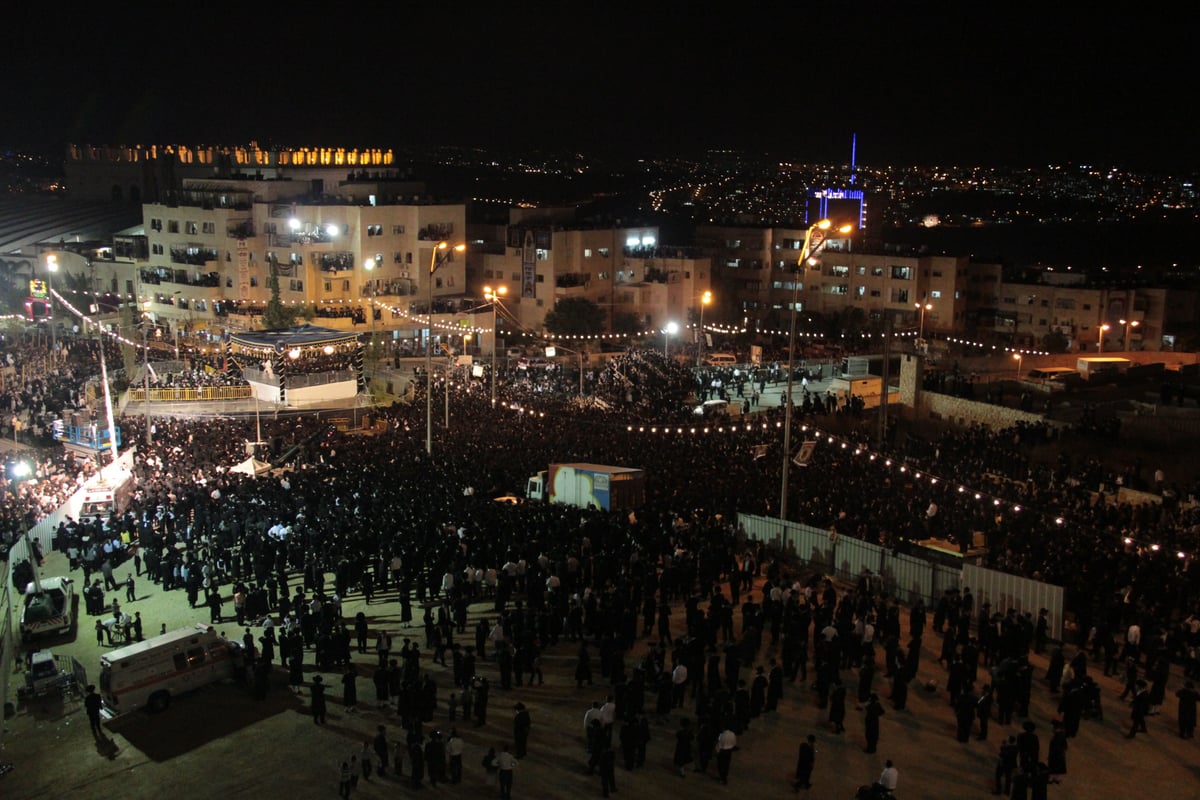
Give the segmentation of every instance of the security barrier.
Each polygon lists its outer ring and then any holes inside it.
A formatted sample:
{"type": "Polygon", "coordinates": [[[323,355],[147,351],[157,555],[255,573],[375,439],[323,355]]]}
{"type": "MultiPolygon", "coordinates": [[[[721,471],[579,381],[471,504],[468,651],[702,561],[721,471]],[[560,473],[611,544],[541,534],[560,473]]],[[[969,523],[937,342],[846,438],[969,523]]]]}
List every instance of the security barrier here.
{"type": "Polygon", "coordinates": [[[1063,591],[1061,587],[965,563],[957,567],[945,565],[918,553],[900,553],[885,547],[804,524],[755,515],[739,514],[739,523],[750,539],[775,546],[839,579],[854,582],[868,570],[881,581],[884,591],[907,605],[921,599],[931,608],[947,589],[970,588],[977,609],[987,602],[994,611],[1003,612],[1010,608],[1036,616],[1040,608],[1048,609],[1048,636],[1061,641],[1063,620],[1063,591]]]}

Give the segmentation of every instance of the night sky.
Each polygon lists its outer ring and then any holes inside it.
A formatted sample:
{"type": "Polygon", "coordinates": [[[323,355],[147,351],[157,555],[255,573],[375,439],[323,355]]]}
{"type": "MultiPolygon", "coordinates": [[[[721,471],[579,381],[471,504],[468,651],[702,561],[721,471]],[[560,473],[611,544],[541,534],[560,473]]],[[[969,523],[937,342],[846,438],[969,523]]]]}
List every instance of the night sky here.
{"type": "Polygon", "coordinates": [[[1196,167],[1198,77],[1195,14],[1177,17],[1146,4],[1119,18],[1097,5],[1081,16],[1043,4],[993,10],[981,4],[858,3],[824,11],[780,11],[781,3],[513,3],[502,4],[377,4],[279,4],[180,4],[184,9],[91,8],[85,13],[6,12],[6,56],[0,64],[0,145],[60,150],[63,143],[274,143],[309,146],[423,146],[439,143],[504,150],[548,149],[623,156],[689,155],[708,148],[739,149],[807,162],[845,162],[856,132],[860,165],[959,164],[1030,167],[1067,162],[1168,170],[1196,167]]]}

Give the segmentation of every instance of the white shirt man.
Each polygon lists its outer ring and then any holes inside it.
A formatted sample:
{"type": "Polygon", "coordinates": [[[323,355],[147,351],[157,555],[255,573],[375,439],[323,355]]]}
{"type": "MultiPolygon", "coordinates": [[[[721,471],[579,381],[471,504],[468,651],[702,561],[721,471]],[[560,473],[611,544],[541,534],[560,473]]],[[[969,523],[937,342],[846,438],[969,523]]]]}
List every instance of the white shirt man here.
{"type": "Polygon", "coordinates": [[[584,723],[584,731],[586,736],[591,724],[594,719],[600,719],[600,706],[598,702],[593,702],[592,706],[585,712],[584,723]]]}
{"type": "Polygon", "coordinates": [[[898,771],[893,765],[892,761],[888,760],[884,769],[879,777],[878,784],[889,792],[894,792],[898,784],[898,771]]]}
{"type": "Polygon", "coordinates": [[[1141,627],[1135,623],[1128,627],[1126,637],[1126,641],[1129,645],[1134,646],[1140,645],[1141,633],[1141,627]]]}
{"type": "Polygon", "coordinates": [[[606,735],[611,736],[615,719],[616,707],[611,695],[604,704],[600,708],[598,716],[605,731],[606,735]]]}

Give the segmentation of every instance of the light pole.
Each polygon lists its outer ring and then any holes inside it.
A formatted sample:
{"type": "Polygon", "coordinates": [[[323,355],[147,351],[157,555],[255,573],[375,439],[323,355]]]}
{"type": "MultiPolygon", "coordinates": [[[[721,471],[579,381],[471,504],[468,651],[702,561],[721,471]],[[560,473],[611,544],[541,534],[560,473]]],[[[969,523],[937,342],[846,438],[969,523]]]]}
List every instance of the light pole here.
{"type": "Polygon", "coordinates": [[[466,248],[466,244],[460,244],[452,247],[447,241],[443,240],[436,243],[432,250],[429,271],[427,276],[428,284],[427,296],[428,302],[428,309],[426,353],[426,408],[427,426],[426,449],[428,455],[432,455],[432,345],[433,285],[435,272],[442,265],[452,252],[463,252],[466,248]]]}
{"type": "Polygon", "coordinates": [[[931,310],[933,307],[931,303],[916,303],[915,306],[919,311],[919,327],[918,344],[924,340],[924,324],[926,311],[931,310]]]}
{"type": "Polygon", "coordinates": [[[152,433],[152,425],[150,409],[149,359],[148,340],[147,333],[146,320],[143,316],[142,323],[143,352],[144,358],[144,407],[145,423],[147,444],[153,444],[152,433]]]}
{"type": "MultiPolygon", "coordinates": [[[[827,231],[833,226],[829,219],[822,219],[807,229],[800,256],[797,261],[797,269],[793,276],[792,297],[788,346],[788,362],[785,404],[785,413],[780,506],[780,519],[786,521],[787,515],[787,495],[789,479],[791,433],[793,405],[792,400],[798,291],[802,267],[808,261],[814,258],[828,240],[824,235],[813,245],[814,235],[819,231],[827,231]]],[[[837,232],[844,235],[852,232],[854,226],[847,224],[838,228],[837,232]]]]}
{"type": "Polygon", "coordinates": [[[1125,326],[1124,350],[1128,351],[1132,351],[1132,347],[1130,339],[1132,328],[1136,328],[1140,325],[1140,321],[1136,320],[1127,320],[1123,319],[1119,322],[1125,326]]]}
{"type": "Polygon", "coordinates": [[[47,278],[47,306],[52,342],[52,356],[57,357],[56,327],[53,310],[53,298],[52,276],[58,269],[57,256],[54,254],[48,254],[46,258],[47,278]]]}
{"type": "Polygon", "coordinates": [[[669,336],[675,333],[679,330],[678,323],[671,321],[666,324],[664,331],[664,355],[669,359],[669,336]]]}
{"type": "Polygon", "coordinates": [[[498,305],[501,297],[507,293],[506,287],[499,286],[493,290],[489,285],[483,288],[485,300],[492,304],[493,318],[493,339],[491,359],[491,403],[494,408],[496,401],[496,381],[498,334],[498,305]]]}
{"type": "Polygon", "coordinates": [[[1104,335],[1111,327],[1109,324],[1105,323],[1099,326],[1098,341],[1098,353],[1103,353],[1104,339],[1104,335]]]}
{"type": "MultiPolygon", "coordinates": [[[[368,354],[371,361],[371,376],[374,377],[375,367],[375,334],[374,311],[374,302],[375,292],[374,285],[368,275],[367,287],[369,291],[369,303],[368,310],[370,325],[370,336],[368,350],[368,354]]],[[[368,258],[363,262],[364,270],[369,274],[376,268],[376,261],[372,258],[368,258]]]]}
{"type": "Polygon", "coordinates": [[[1020,381],[1022,362],[1023,357],[1021,353],[1013,353],[1013,359],[1017,362],[1016,371],[1016,380],[1020,381]]]}
{"type": "Polygon", "coordinates": [[[712,295],[711,291],[706,290],[702,295],[700,299],[699,332],[697,354],[697,368],[702,367],[702,358],[705,342],[704,324],[703,323],[705,307],[712,302],[712,295]]]}

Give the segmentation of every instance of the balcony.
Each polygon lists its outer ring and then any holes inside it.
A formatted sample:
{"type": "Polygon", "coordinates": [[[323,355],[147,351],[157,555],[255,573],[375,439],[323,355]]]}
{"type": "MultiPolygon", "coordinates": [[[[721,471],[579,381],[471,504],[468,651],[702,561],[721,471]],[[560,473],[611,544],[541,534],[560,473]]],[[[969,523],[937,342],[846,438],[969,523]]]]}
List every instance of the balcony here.
{"type": "Polygon", "coordinates": [[[255,227],[252,221],[242,221],[235,223],[228,224],[226,232],[227,238],[239,239],[252,238],[256,237],[255,227]]]}
{"type": "Polygon", "coordinates": [[[211,262],[215,263],[220,261],[219,252],[214,248],[207,248],[195,246],[189,246],[184,248],[172,247],[170,253],[170,263],[194,266],[202,266],[211,262]]]}

